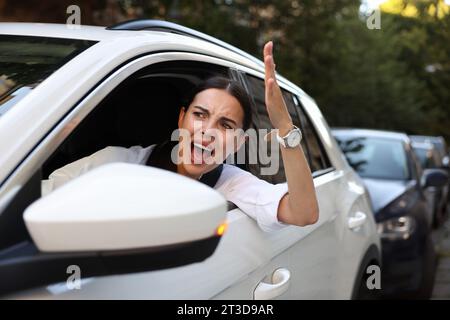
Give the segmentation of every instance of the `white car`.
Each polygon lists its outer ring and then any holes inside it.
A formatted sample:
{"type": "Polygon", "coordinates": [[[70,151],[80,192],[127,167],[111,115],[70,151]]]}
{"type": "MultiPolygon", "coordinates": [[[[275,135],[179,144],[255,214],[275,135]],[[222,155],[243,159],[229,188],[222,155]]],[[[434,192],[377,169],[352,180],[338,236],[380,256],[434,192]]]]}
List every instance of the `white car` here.
{"type": "MultiPolygon", "coordinates": [[[[0,23],[0,295],[9,298],[55,299],[344,299],[357,298],[366,293],[367,266],[380,264],[380,244],[367,191],[359,178],[346,162],[314,100],[298,87],[282,77],[278,78],[294,123],[301,128],[304,136],[302,143],[312,171],[320,209],[320,218],[316,224],[305,227],[289,226],[279,231],[265,232],[245,213],[229,204],[213,189],[177,174],[150,167],[120,163],[105,165],[73,180],[47,196],[41,197],[41,183],[53,170],[109,145],[129,146],[153,144],[170,135],[175,126],[182,94],[206,76],[220,74],[239,80],[254,99],[255,128],[271,128],[264,103],[264,63],[238,49],[202,33],[171,23],[152,20],[125,22],[109,28],[88,26],[75,27],[53,24],[0,23]],[[162,104],[166,108],[151,108],[162,104]]],[[[285,182],[282,167],[277,174],[261,177],[273,183],[285,182]]],[[[262,163],[244,167],[256,175],[262,163]]]]}

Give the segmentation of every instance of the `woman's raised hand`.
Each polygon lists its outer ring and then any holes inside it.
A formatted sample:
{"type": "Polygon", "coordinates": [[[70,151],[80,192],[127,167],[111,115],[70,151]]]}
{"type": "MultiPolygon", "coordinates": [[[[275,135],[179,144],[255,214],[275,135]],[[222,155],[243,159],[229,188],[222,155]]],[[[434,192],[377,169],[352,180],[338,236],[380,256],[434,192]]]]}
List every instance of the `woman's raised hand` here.
{"type": "Polygon", "coordinates": [[[273,42],[270,41],[265,44],[263,51],[265,70],[265,102],[269,117],[273,127],[280,130],[279,131],[280,136],[283,136],[289,132],[292,128],[292,120],[290,116],[280,88],[276,79],[275,66],[273,55],[273,42]]]}

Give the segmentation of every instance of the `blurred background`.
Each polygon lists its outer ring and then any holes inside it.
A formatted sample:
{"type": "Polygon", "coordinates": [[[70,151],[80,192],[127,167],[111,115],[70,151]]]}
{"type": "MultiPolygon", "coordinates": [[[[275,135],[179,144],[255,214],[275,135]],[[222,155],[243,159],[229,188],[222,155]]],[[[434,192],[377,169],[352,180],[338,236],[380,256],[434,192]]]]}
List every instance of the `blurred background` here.
{"type": "Polygon", "coordinates": [[[284,76],[299,85],[316,100],[330,125],[336,127],[359,127],[401,131],[411,134],[420,134],[445,137],[450,142],[450,0],[277,0],[194,0],[190,1],[172,0],[102,0],[98,1],[78,0],[60,0],[56,1],[24,0],[20,1],[0,0],[0,21],[65,23],[68,16],[65,9],[73,3],[81,8],[81,24],[96,25],[110,25],[124,20],[138,18],[151,18],[172,21],[204,32],[234,45],[260,58],[263,43],[271,39],[275,41],[275,52],[278,71],[284,76]],[[380,29],[368,29],[367,20],[375,8],[380,8],[380,29]]]}

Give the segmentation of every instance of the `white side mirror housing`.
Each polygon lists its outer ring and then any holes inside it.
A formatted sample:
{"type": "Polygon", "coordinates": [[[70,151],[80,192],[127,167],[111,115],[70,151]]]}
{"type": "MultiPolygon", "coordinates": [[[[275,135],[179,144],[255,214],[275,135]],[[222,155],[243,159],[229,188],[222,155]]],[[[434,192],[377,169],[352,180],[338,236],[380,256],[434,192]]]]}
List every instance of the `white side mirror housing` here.
{"type": "Polygon", "coordinates": [[[195,180],[165,170],[134,164],[114,163],[99,167],[62,186],[48,195],[35,202],[26,209],[24,217],[27,228],[35,244],[41,252],[75,252],[141,249],[177,244],[204,239],[215,235],[218,227],[225,222],[227,207],[226,199],[215,190],[195,180]]]}

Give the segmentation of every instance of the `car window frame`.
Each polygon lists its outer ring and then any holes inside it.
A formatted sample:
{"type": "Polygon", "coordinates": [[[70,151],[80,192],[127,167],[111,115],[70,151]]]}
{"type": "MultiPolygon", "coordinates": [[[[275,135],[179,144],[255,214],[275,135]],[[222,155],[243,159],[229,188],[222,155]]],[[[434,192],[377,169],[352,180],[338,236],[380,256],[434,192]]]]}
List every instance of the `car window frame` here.
{"type": "Polygon", "coordinates": [[[321,157],[323,169],[312,172],[313,177],[322,175],[332,171],[335,169],[331,162],[329,155],[325,149],[324,144],[319,135],[314,122],[312,120],[300,98],[298,95],[293,94],[294,104],[297,99],[298,104],[296,109],[298,118],[300,118],[301,123],[304,125],[303,121],[308,121],[315,138],[318,144],[321,153],[321,157]],[[301,111],[304,116],[303,118],[300,114],[301,111]]]}

